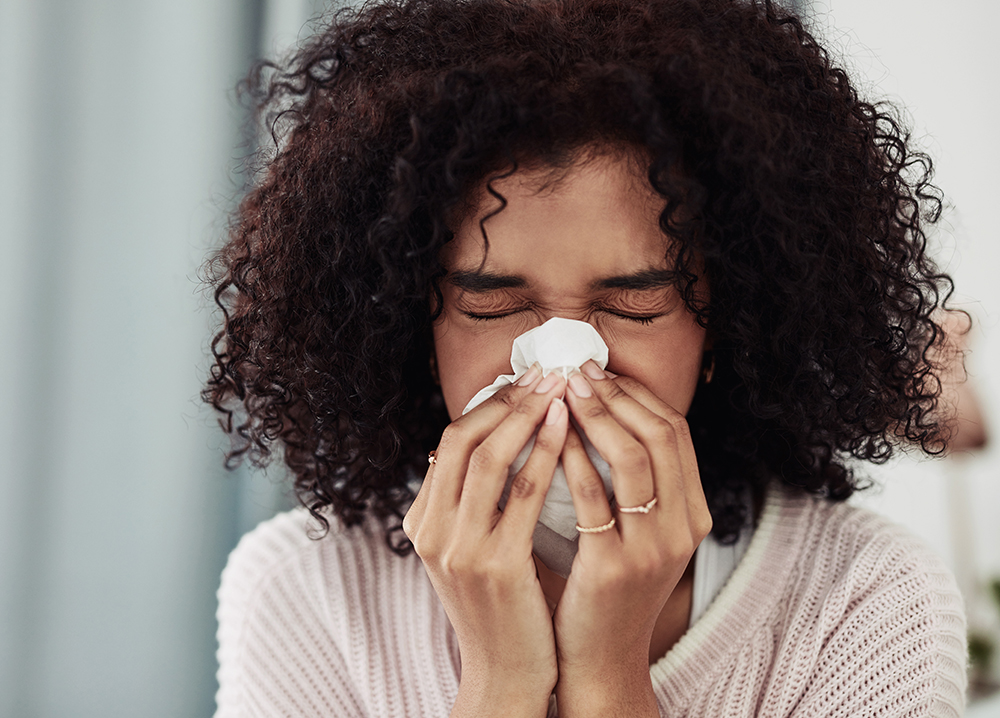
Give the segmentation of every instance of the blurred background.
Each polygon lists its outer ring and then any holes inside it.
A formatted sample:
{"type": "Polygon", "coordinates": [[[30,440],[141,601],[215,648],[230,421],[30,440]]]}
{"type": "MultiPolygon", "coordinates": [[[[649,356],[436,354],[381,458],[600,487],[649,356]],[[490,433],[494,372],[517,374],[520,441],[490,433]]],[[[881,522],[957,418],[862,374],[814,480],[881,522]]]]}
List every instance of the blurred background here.
{"type": "MultiPolygon", "coordinates": [[[[0,718],[208,717],[215,707],[215,589],[226,557],[242,533],[290,503],[277,470],[270,476],[222,470],[224,439],[198,398],[214,319],[199,283],[200,265],[221,237],[243,181],[242,113],[233,89],[255,57],[284,55],[325,4],[319,0],[0,0],[0,521],[0,718]]],[[[925,0],[803,0],[796,5],[872,98],[904,99],[917,142],[934,156],[950,205],[935,241],[938,260],[957,280],[956,304],[972,313],[977,325],[968,337],[970,383],[987,427],[999,426],[1000,383],[989,367],[1000,366],[1000,246],[991,208],[1000,191],[999,86],[996,79],[995,41],[1000,5],[984,0],[958,0],[945,6],[925,0]]],[[[946,557],[965,591],[978,661],[979,698],[968,714],[1000,716],[988,655],[1000,636],[1000,621],[988,584],[1000,575],[1000,450],[995,441],[931,463],[907,457],[868,473],[879,486],[858,500],[909,526],[946,557]]]]}

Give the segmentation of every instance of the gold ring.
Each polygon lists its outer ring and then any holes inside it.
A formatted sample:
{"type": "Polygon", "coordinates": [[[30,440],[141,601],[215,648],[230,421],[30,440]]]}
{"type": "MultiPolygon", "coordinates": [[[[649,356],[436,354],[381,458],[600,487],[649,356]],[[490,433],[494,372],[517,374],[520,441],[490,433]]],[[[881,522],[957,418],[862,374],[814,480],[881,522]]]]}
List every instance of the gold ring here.
{"type": "Polygon", "coordinates": [[[635,513],[648,514],[652,508],[657,504],[657,497],[654,496],[651,500],[644,504],[639,506],[629,507],[618,507],[618,511],[621,513],[635,513]]]}
{"type": "Polygon", "coordinates": [[[428,457],[428,463],[432,465],[437,463],[436,454],[436,450],[433,450],[429,452],[428,457]]]}
{"type": "Polygon", "coordinates": [[[583,533],[589,533],[591,534],[604,532],[613,528],[616,524],[616,520],[613,516],[609,522],[601,526],[591,527],[583,527],[578,524],[575,527],[578,532],[583,533]]]}

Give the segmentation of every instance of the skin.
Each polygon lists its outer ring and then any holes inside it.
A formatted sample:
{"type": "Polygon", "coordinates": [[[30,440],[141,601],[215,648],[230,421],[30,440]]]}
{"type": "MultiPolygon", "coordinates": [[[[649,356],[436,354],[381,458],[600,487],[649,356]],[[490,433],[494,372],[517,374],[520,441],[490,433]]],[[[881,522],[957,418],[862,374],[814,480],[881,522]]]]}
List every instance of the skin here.
{"type": "Polygon", "coordinates": [[[648,668],[685,631],[690,609],[690,557],[712,527],[685,418],[698,382],[707,335],[663,276],[671,243],[657,225],[663,202],[647,184],[640,165],[624,153],[582,153],[568,170],[524,169],[492,185],[509,204],[485,223],[490,249],[486,252],[478,222],[496,207],[496,201],[481,187],[441,258],[449,272],[442,285],[443,307],[433,333],[441,387],[453,422],[444,432],[437,454],[404,524],[456,631],[462,658],[462,678],[453,716],[545,715],[549,694],[555,689],[561,716],[658,716],[648,668]],[[570,576],[564,581],[533,560],[530,541],[556,462],[563,462],[580,525],[603,526],[613,515],[598,476],[568,420],[570,412],[611,466],[615,494],[620,506],[642,505],[655,495],[659,502],[649,514],[620,514],[612,531],[582,535],[570,576]],[[610,346],[609,375],[591,363],[569,378],[541,377],[534,371],[464,416],[460,412],[478,390],[508,371],[513,338],[555,316],[590,322],[610,346]],[[496,509],[509,465],[536,428],[540,430],[531,457],[516,477],[505,512],[496,509]]]}
{"type": "Polygon", "coordinates": [[[983,448],[989,440],[978,396],[965,371],[964,358],[969,348],[969,334],[971,330],[971,320],[962,312],[943,312],[936,318],[947,338],[935,357],[941,367],[939,376],[942,385],[941,404],[944,418],[951,426],[952,435],[948,451],[955,453],[983,448]]]}

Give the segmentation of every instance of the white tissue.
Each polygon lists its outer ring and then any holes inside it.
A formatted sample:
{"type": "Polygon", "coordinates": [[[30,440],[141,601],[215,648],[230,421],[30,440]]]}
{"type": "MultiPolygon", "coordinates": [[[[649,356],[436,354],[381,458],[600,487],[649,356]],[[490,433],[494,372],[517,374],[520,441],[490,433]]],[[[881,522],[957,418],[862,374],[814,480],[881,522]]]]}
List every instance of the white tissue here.
{"type": "Polygon", "coordinates": [[[607,366],[609,353],[607,345],[593,326],[585,322],[556,317],[550,319],[543,324],[517,337],[512,345],[511,364],[514,374],[501,375],[490,385],[482,389],[472,398],[463,411],[467,413],[487,399],[503,387],[516,381],[536,362],[540,365],[543,376],[557,371],[567,378],[570,371],[578,368],[589,360],[593,360],[603,369],[607,366]]]}
{"type": "MultiPolygon", "coordinates": [[[[608,348],[598,332],[589,323],[561,318],[552,318],[543,324],[521,335],[514,340],[511,356],[513,374],[498,376],[494,382],[477,393],[463,410],[464,415],[487,399],[500,389],[516,381],[536,362],[540,365],[543,376],[555,372],[567,377],[571,371],[592,360],[603,369],[608,364],[608,348]]],[[[561,461],[557,466],[538,523],[551,531],[535,530],[534,552],[551,569],[563,576],[568,575],[577,544],[576,515],[561,461]],[[552,536],[552,531],[562,539],[552,536]]],[[[610,501],[612,493],[609,465],[598,453],[582,431],[577,427],[589,457],[603,480],[610,501]]],[[[505,503],[511,481],[526,461],[534,444],[533,436],[511,465],[502,503],[505,503]]]]}

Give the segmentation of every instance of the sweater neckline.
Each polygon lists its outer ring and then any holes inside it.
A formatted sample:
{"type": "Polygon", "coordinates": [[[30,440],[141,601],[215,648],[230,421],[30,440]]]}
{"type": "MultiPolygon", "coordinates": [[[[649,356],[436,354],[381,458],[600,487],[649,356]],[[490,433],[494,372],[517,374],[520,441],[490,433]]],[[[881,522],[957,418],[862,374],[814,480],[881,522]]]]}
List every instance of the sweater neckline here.
{"type": "Polygon", "coordinates": [[[676,705],[684,703],[684,695],[723,668],[730,653],[740,650],[752,634],[769,616],[787,589],[787,579],[797,561],[803,533],[801,524],[807,519],[802,501],[773,482],[768,490],[757,528],[742,559],[707,610],[664,656],[649,668],[654,688],[676,705]]]}

